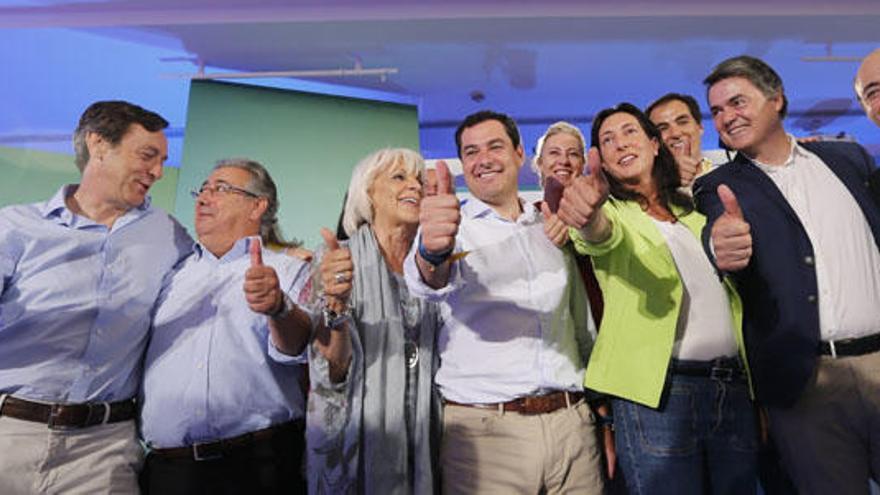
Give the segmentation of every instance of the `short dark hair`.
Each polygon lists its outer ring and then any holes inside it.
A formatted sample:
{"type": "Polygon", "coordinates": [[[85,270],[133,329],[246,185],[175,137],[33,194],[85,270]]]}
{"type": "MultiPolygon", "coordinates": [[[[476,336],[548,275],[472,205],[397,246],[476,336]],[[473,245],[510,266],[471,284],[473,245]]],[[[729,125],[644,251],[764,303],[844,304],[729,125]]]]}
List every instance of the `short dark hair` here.
{"type": "Polygon", "coordinates": [[[76,164],[81,173],[85,168],[90,158],[86,139],[87,135],[92,132],[96,133],[113,146],[118,145],[132,124],[138,124],[150,132],[156,132],[167,128],[169,124],[165,119],[156,113],[145,109],[137,105],[124,101],[100,101],[92,104],[83,112],[73,136],[76,164]]]}
{"type": "Polygon", "coordinates": [[[784,118],[787,113],[788,102],[784,92],[783,81],[776,71],[765,62],[757,58],[745,55],[729,58],[719,63],[703,81],[708,91],[713,85],[722,80],[737,77],[745,78],[755,86],[765,97],[770,98],[781,95],[782,101],[782,106],[779,112],[780,118],[784,118]]]}
{"type": "Polygon", "coordinates": [[[521,142],[519,132],[515,121],[509,116],[505,114],[489,110],[482,110],[467,116],[458,127],[455,134],[455,139],[458,157],[461,158],[461,138],[462,134],[466,128],[473,127],[485,121],[494,120],[500,122],[504,127],[507,134],[515,148],[519,147],[521,142]]]}
{"type": "Polygon", "coordinates": [[[698,123],[702,123],[702,115],[699,104],[695,98],[689,95],[680,93],[671,92],[662,96],[650,104],[645,110],[645,114],[649,116],[659,106],[664,105],[673,101],[680,101],[686,105],[692,118],[698,123]]]}
{"type": "MultiPolygon", "coordinates": [[[[686,195],[679,191],[680,183],[677,163],[674,157],[662,140],[660,131],[637,106],[625,102],[612,107],[604,109],[598,112],[592,123],[591,134],[591,146],[597,148],[601,152],[599,131],[606,118],[618,113],[625,113],[633,116],[648,137],[656,140],[658,144],[658,153],[654,160],[652,176],[657,185],[659,200],[671,212],[671,205],[676,205],[682,208],[685,215],[694,210],[693,201],[686,195]]],[[[619,199],[628,200],[634,200],[643,203],[647,199],[638,193],[627,188],[619,181],[608,173],[607,177],[611,195],[619,199]]]]}

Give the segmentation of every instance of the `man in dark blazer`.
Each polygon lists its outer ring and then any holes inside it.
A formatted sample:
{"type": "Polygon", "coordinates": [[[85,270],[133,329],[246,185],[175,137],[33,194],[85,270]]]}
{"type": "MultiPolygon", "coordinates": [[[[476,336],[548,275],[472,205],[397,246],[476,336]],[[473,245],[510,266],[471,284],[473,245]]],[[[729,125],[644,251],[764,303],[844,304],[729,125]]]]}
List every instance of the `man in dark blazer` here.
{"type": "Polygon", "coordinates": [[[783,462],[801,493],[868,493],[868,478],[880,479],[880,303],[880,209],[870,196],[867,180],[875,168],[872,158],[857,144],[828,142],[800,144],[782,127],[787,103],[780,77],[764,61],[744,56],[725,60],[704,80],[716,129],[727,147],[739,151],[736,160],[698,179],[694,188],[698,209],[708,217],[703,237],[705,246],[718,269],[735,279],[744,303],[744,325],[747,353],[758,400],[767,407],[770,431],[780,450],[783,462]]]}

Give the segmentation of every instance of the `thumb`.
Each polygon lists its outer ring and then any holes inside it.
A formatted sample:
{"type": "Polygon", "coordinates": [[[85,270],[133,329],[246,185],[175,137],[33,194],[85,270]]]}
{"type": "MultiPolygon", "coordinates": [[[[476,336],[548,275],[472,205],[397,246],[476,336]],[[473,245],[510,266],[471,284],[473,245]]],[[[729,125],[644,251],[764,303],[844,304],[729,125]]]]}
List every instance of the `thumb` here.
{"type": "Polygon", "coordinates": [[[545,220],[547,220],[552,216],[552,212],[551,212],[548,204],[547,201],[542,201],[541,204],[540,208],[543,216],[545,220]]]}
{"type": "Polygon", "coordinates": [[[587,168],[589,173],[588,175],[592,177],[595,184],[601,186],[607,185],[607,181],[601,165],[601,158],[598,150],[596,147],[592,147],[588,150],[587,161],[587,168]]]}
{"type": "Polygon", "coordinates": [[[334,234],[328,229],[321,227],[320,233],[328,250],[334,250],[339,249],[339,245],[337,240],[334,234]]]}
{"type": "Polygon", "coordinates": [[[453,188],[453,181],[452,176],[445,161],[437,161],[436,167],[437,181],[437,195],[452,194],[453,188]]]}
{"type": "Polygon", "coordinates": [[[251,263],[251,267],[257,267],[263,265],[262,258],[262,243],[259,237],[251,240],[249,244],[249,250],[251,263]]]}
{"type": "Polygon", "coordinates": [[[720,184],[717,189],[717,193],[724,207],[725,214],[731,215],[739,219],[743,219],[743,215],[735,195],[729,187],[724,184],[720,184]]]}

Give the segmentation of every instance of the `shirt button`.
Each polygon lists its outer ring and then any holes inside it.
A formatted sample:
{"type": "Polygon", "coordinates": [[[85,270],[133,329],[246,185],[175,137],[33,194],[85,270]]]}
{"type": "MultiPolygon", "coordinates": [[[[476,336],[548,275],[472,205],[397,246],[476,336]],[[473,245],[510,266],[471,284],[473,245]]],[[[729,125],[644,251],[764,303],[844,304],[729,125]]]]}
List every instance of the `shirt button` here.
{"type": "Polygon", "coordinates": [[[204,364],[202,363],[198,363],[197,365],[197,369],[202,370],[204,368],[204,364]]]}
{"type": "Polygon", "coordinates": [[[805,256],[804,259],[804,263],[808,266],[814,266],[814,257],[812,256],[805,256]]]}
{"type": "Polygon", "coordinates": [[[816,303],[817,299],[817,296],[815,295],[810,295],[807,297],[807,301],[811,303],[816,303]]]}

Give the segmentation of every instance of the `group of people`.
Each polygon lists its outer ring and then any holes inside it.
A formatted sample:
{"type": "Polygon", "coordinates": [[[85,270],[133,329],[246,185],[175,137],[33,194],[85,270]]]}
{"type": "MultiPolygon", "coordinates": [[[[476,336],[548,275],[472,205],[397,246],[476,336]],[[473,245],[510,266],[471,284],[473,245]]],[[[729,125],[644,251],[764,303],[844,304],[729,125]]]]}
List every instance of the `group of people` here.
{"type": "MultiPolygon", "coordinates": [[[[337,233],[322,229],[323,244],[312,256],[285,252],[277,223],[278,191],[266,168],[249,159],[221,159],[195,192],[195,241],[171,216],[151,206],[147,191],[163,174],[166,120],[127,101],[97,102],[84,111],[73,138],[81,183],[64,186],[47,202],[0,209],[0,493],[459,493],[755,493],[760,471],[768,493],[869,493],[869,479],[880,479],[880,185],[873,159],[855,142],[799,141],[783,129],[787,97],[779,74],[758,58],[739,56],[720,62],[704,80],[712,120],[728,152],[712,160],[701,150],[702,114],[694,97],[670,92],[643,110],[627,102],[597,112],[588,143],[576,125],[554,123],[538,141],[532,165],[540,177],[545,199],[533,204],[520,198],[517,181],[526,156],[516,124],[509,116],[489,110],[468,115],[454,133],[469,199],[460,202],[445,162],[430,170],[412,149],[381,149],[354,167],[337,233]],[[772,438],[772,455],[760,455],[772,438]]],[[[854,88],[868,116],[880,127],[880,49],[864,58],[854,88]]]]}

